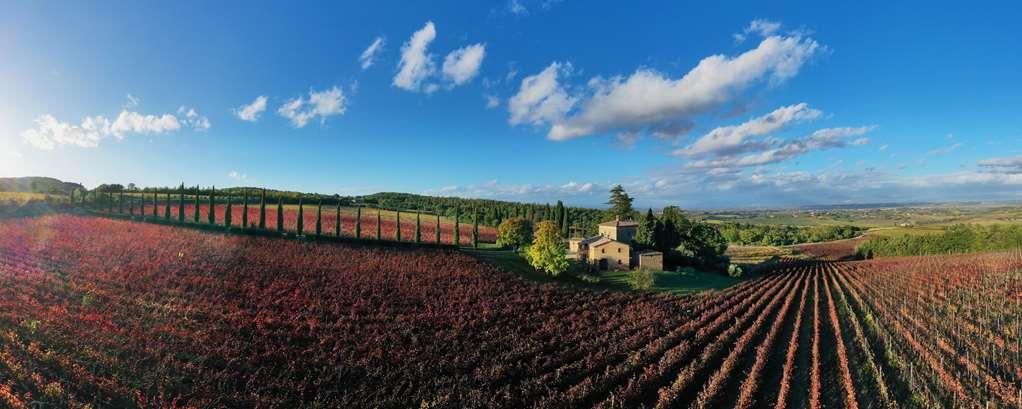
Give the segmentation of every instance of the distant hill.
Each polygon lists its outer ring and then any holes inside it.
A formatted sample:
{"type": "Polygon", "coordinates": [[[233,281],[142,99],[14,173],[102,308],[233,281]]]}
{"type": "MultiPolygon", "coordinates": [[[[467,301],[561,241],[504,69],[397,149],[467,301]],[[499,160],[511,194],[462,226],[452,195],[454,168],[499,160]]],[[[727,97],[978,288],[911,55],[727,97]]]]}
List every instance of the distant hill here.
{"type": "Polygon", "coordinates": [[[77,183],[65,182],[54,178],[46,177],[16,177],[12,178],[0,178],[0,191],[7,192],[20,192],[39,193],[62,194],[67,194],[76,189],[81,190],[85,188],[82,185],[77,183]]]}

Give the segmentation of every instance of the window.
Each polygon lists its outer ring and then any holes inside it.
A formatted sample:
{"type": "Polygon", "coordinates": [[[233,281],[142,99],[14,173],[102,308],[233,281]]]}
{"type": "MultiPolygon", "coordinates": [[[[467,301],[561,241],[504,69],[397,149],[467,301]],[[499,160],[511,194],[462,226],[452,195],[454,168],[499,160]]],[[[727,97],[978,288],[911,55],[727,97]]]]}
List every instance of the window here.
{"type": "Polygon", "coordinates": [[[617,252],[620,253],[621,253],[621,248],[619,248],[621,247],[617,248],[617,252]]]}
{"type": "Polygon", "coordinates": [[[605,249],[601,249],[601,254],[605,254],[605,249]]]}

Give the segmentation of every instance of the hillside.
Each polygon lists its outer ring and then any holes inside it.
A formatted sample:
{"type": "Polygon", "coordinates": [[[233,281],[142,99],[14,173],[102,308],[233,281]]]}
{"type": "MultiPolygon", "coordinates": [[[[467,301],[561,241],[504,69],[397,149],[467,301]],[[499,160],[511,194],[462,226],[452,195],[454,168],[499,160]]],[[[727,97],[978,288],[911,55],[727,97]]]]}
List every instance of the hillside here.
{"type": "Polygon", "coordinates": [[[11,178],[0,178],[0,191],[5,192],[43,193],[58,194],[67,194],[76,189],[84,189],[83,185],[76,183],[66,182],[50,177],[13,177],[11,178]]]}

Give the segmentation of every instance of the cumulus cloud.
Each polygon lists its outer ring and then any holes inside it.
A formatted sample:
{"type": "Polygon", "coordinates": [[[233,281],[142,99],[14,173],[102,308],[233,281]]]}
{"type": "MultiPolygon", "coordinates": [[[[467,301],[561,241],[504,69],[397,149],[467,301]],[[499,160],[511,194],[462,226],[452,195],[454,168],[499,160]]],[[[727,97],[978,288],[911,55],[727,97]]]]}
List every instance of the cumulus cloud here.
{"type": "Polygon", "coordinates": [[[254,101],[249,104],[240,106],[234,110],[235,115],[240,119],[246,121],[253,122],[257,121],[259,116],[267,107],[267,96],[258,96],[254,101]]]}
{"type": "Polygon", "coordinates": [[[370,68],[374,63],[378,53],[382,51],[385,44],[383,37],[376,37],[373,41],[362,53],[359,58],[360,65],[363,70],[370,68]]]}
{"type": "Polygon", "coordinates": [[[428,52],[428,46],[436,38],[436,30],[433,21],[427,21],[424,27],[414,33],[408,41],[403,44],[397,73],[393,79],[393,85],[409,91],[418,91],[422,86],[423,81],[433,74],[436,69],[432,57],[428,52]]]}
{"type": "Polygon", "coordinates": [[[542,125],[562,120],[565,114],[574,107],[578,99],[569,95],[565,89],[559,82],[558,77],[570,74],[571,70],[571,64],[554,62],[537,74],[523,78],[518,92],[508,100],[508,108],[510,115],[509,121],[511,125],[525,124],[542,125]]]}
{"type": "Polygon", "coordinates": [[[751,138],[762,136],[784,129],[790,125],[804,121],[817,119],[822,115],[821,111],[811,108],[805,102],[779,108],[765,115],[750,120],[741,124],[716,128],[706,134],[687,147],[675,151],[674,154],[679,156],[694,157],[713,155],[723,156],[745,152],[765,146],[764,142],[752,140],[751,138]]]}
{"type": "Polygon", "coordinates": [[[37,149],[49,150],[66,145],[88,148],[95,148],[106,138],[113,137],[119,140],[133,134],[159,134],[177,131],[184,127],[188,127],[198,131],[208,130],[211,126],[208,118],[200,115],[193,109],[181,108],[178,113],[181,117],[169,113],[161,114],[144,114],[134,111],[122,110],[113,121],[103,116],[92,116],[83,118],[79,124],[64,122],[47,113],[35,119],[35,127],[22,132],[23,139],[37,149]]]}
{"type": "Polygon", "coordinates": [[[307,98],[302,96],[290,100],[281,105],[277,111],[279,115],[290,120],[294,127],[302,128],[311,120],[318,117],[321,123],[325,123],[326,119],[331,116],[342,115],[346,112],[346,104],[347,100],[342,91],[339,87],[335,86],[323,91],[310,90],[307,98]]]}
{"type": "Polygon", "coordinates": [[[442,72],[445,78],[451,82],[454,86],[460,85],[474,78],[478,73],[483,60],[485,56],[485,45],[481,44],[474,44],[457,49],[449,53],[445,59],[442,68],[442,72]]]}
{"type": "Polygon", "coordinates": [[[509,0],[507,10],[512,14],[520,16],[527,15],[529,10],[522,4],[521,0],[509,0]]]}
{"type": "Polygon", "coordinates": [[[547,135],[551,140],[562,140],[617,130],[650,130],[678,122],[692,121],[697,116],[711,111],[734,99],[739,92],[756,83],[778,84],[796,75],[804,64],[823,48],[814,40],[798,34],[785,36],[770,36],[763,39],[757,47],[733,57],[718,55],[706,57],[681,78],[674,79],[652,69],[639,69],[628,77],[594,78],[587,85],[588,98],[583,101],[577,112],[554,121],[547,135]]]}
{"type": "Polygon", "coordinates": [[[478,198],[500,198],[521,200],[536,199],[546,200],[569,197],[583,197],[598,194],[602,195],[607,189],[604,185],[592,182],[580,182],[572,181],[562,184],[505,184],[493,179],[484,183],[467,185],[451,185],[424,191],[423,194],[478,198]]]}

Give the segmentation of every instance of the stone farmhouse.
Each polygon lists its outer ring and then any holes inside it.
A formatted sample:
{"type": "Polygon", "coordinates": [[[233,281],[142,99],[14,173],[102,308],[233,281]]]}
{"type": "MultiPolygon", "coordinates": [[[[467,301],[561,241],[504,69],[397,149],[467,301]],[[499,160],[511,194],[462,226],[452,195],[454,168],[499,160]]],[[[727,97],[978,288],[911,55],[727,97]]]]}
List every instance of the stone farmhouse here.
{"type": "Polygon", "coordinates": [[[635,236],[639,224],[635,221],[615,219],[617,220],[602,223],[598,225],[598,235],[585,238],[573,238],[569,239],[568,257],[589,265],[591,269],[600,271],[611,270],[629,270],[635,267],[647,267],[657,270],[663,270],[663,258],[662,253],[654,251],[638,252],[633,251],[631,244],[635,236]]]}

